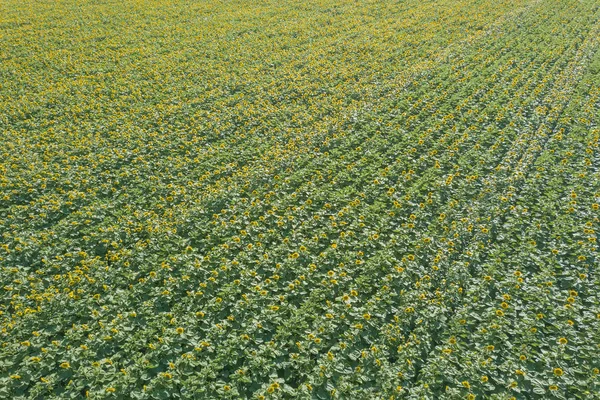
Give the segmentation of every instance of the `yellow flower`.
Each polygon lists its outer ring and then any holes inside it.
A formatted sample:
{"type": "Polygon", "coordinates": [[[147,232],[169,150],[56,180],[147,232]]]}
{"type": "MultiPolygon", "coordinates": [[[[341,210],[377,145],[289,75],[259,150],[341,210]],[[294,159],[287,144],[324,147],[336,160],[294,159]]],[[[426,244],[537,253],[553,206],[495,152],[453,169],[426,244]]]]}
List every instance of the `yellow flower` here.
{"type": "Polygon", "coordinates": [[[467,381],[463,381],[462,384],[465,388],[470,389],[470,383],[467,381]]]}
{"type": "Polygon", "coordinates": [[[61,368],[66,369],[70,368],[70,363],[68,362],[64,362],[60,364],[60,366],[61,368]]]}
{"type": "Polygon", "coordinates": [[[369,313],[365,313],[364,315],[363,313],[363,317],[365,320],[369,320],[371,319],[371,315],[369,313]]]}
{"type": "Polygon", "coordinates": [[[559,376],[559,377],[563,375],[563,370],[560,368],[554,368],[553,371],[554,375],[559,376]]]}
{"type": "Polygon", "coordinates": [[[176,330],[177,333],[181,335],[182,334],[184,333],[184,328],[180,327],[179,326],[176,330]]]}
{"type": "Polygon", "coordinates": [[[106,387],[106,392],[112,393],[116,392],[116,389],[112,387],[108,387],[107,389],[106,387]]]}
{"type": "Polygon", "coordinates": [[[482,376],[481,379],[481,381],[485,383],[486,382],[488,382],[489,378],[486,376],[482,376]]]}
{"type": "Polygon", "coordinates": [[[554,391],[558,390],[558,387],[555,385],[550,385],[549,388],[549,390],[554,391]]]}
{"type": "Polygon", "coordinates": [[[566,338],[562,337],[563,338],[560,338],[558,342],[560,343],[558,344],[565,345],[569,342],[568,341],[566,338]]]}

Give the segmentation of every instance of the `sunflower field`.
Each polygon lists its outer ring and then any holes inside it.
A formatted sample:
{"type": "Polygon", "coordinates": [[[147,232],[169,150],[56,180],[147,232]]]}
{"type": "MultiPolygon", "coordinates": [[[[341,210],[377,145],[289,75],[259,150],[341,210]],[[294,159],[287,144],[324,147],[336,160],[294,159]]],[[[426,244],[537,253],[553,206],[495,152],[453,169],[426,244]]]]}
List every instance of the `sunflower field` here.
{"type": "Polygon", "coordinates": [[[0,0],[0,399],[600,399],[600,257],[597,240],[600,223],[600,2],[594,0],[41,0],[0,0]]]}

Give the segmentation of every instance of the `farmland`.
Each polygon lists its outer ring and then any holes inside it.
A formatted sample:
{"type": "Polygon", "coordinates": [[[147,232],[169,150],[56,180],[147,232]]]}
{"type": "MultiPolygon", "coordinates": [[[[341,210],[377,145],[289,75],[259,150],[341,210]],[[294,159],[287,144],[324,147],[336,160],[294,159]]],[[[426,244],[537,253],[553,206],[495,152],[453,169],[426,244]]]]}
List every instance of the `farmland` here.
{"type": "Polygon", "coordinates": [[[600,399],[600,258],[597,240],[600,221],[600,2],[589,0],[216,1],[0,0],[0,398],[15,399],[600,399]]]}

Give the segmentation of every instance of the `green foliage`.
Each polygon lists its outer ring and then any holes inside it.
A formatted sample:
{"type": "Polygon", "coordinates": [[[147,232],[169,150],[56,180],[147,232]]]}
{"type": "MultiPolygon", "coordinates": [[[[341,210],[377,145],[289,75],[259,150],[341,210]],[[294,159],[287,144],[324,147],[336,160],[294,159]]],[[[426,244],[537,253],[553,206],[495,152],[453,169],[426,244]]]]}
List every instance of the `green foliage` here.
{"type": "Polygon", "coordinates": [[[160,399],[385,399],[594,399],[600,392],[600,260],[597,243],[600,195],[600,6],[593,0],[408,0],[399,2],[313,1],[57,1],[32,3],[7,0],[0,11],[0,355],[0,398],[23,399],[109,398],[160,399]]]}

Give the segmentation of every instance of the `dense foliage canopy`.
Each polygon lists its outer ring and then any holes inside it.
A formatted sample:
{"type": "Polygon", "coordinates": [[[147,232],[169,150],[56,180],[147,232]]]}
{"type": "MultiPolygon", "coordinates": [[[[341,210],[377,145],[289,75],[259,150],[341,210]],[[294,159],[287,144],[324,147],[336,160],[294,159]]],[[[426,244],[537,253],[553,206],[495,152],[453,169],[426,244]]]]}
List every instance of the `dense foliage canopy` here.
{"type": "Polygon", "coordinates": [[[600,3],[596,0],[413,0],[391,1],[44,0],[33,2],[2,0],[0,12],[0,398],[21,399],[109,398],[160,399],[480,399],[600,399],[600,262],[597,239],[600,220],[600,3]]]}

